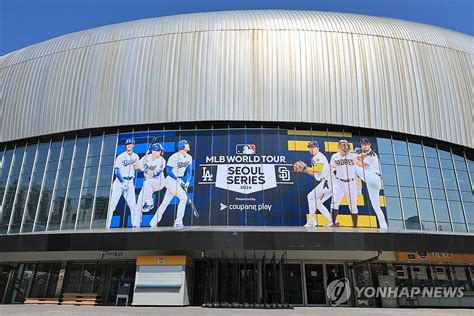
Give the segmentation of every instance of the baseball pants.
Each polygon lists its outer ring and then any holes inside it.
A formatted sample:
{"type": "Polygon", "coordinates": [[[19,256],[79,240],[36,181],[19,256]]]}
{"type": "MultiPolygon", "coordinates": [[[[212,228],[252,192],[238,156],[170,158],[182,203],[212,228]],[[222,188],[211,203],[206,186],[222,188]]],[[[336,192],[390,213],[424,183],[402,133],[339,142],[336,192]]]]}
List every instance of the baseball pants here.
{"type": "Polygon", "coordinates": [[[153,226],[160,221],[166,209],[173,198],[173,197],[177,196],[180,201],[177,208],[177,212],[175,222],[175,224],[183,224],[183,218],[185,213],[185,209],[187,201],[187,195],[183,188],[179,184],[177,180],[167,176],[165,182],[166,192],[163,200],[154,216],[151,221],[151,225],[153,226]]]}
{"type": "Polygon", "coordinates": [[[110,228],[114,211],[121,197],[124,196],[126,203],[130,209],[131,213],[132,225],[138,227],[140,226],[140,222],[136,223],[133,215],[136,208],[136,201],[134,180],[133,178],[128,180],[123,180],[127,185],[128,189],[125,191],[123,191],[121,182],[117,179],[114,180],[112,187],[112,192],[108,210],[106,227],[110,228]]]}
{"type": "Polygon", "coordinates": [[[383,229],[387,229],[387,223],[383,212],[380,206],[380,192],[382,185],[380,176],[372,172],[365,170],[357,165],[356,172],[359,178],[363,180],[366,184],[371,204],[376,214],[377,218],[379,222],[379,227],[383,229]]]}
{"type": "Polygon", "coordinates": [[[353,180],[348,182],[340,181],[342,180],[335,178],[333,185],[333,194],[332,207],[337,210],[338,209],[343,198],[345,195],[347,198],[349,203],[349,207],[352,214],[358,214],[357,201],[357,181],[353,180]]]}
{"type": "Polygon", "coordinates": [[[332,188],[330,183],[328,181],[329,188],[324,189],[324,181],[321,181],[312,191],[308,193],[307,197],[310,216],[308,222],[313,223],[317,226],[317,221],[314,215],[317,210],[327,218],[330,224],[332,222],[332,218],[330,213],[323,203],[331,197],[332,193],[332,188]]]}

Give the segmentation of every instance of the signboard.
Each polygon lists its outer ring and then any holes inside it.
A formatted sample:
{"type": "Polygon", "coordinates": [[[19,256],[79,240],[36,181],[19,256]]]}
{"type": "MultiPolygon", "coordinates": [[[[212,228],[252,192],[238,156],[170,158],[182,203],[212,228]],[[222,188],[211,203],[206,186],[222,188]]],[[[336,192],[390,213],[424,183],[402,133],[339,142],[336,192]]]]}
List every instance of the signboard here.
{"type": "Polygon", "coordinates": [[[412,262],[421,262],[452,263],[463,263],[472,264],[474,261],[474,255],[470,254],[458,254],[443,252],[396,252],[396,257],[397,261],[412,262]]]}
{"type": "Polygon", "coordinates": [[[336,132],[271,129],[224,129],[220,130],[159,131],[120,133],[116,153],[115,174],[110,197],[107,227],[203,226],[214,225],[252,226],[304,226],[311,227],[327,225],[386,228],[386,210],[375,138],[336,132]]]}

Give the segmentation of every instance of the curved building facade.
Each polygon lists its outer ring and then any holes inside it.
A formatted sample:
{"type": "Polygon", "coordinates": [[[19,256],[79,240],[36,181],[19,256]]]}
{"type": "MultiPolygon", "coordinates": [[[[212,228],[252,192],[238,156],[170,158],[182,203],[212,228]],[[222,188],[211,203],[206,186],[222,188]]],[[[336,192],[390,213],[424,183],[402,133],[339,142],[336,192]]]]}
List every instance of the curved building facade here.
{"type": "Polygon", "coordinates": [[[357,15],[303,11],[238,11],[181,15],[128,22],[65,35],[0,57],[1,86],[0,91],[0,250],[3,254],[0,299],[3,303],[19,303],[28,298],[59,297],[69,292],[99,293],[102,304],[114,304],[120,284],[133,282],[130,301],[135,305],[153,305],[171,298],[178,305],[217,303],[259,304],[399,306],[409,302],[356,296],[335,303],[328,291],[332,282],[345,278],[349,287],[392,285],[398,287],[464,287],[464,298],[419,298],[422,305],[472,306],[474,283],[472,240],[474,228],[474,186],[472,36],[407,21],[357,15]],[[170,293],[157,281],[172,269],[182,277],[170,293]],[[235,278],[239,289],[224,289],[227,278],[235,278]],[[206,275],[213,278],[212,284],[205,283],[206,275]]]}

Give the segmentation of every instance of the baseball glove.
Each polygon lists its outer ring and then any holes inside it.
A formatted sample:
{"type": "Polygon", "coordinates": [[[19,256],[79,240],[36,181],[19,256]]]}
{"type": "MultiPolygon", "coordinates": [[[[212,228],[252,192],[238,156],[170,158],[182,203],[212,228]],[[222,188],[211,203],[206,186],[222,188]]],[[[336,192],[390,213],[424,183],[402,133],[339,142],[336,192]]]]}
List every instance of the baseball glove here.
{"type": "Polygon", "coordinates": [[[294,171],[298,172],[302,172],[306,171],[307,167],[307,165],[302,161],[298,161],[294,163],[293,167],[294,171]]]}

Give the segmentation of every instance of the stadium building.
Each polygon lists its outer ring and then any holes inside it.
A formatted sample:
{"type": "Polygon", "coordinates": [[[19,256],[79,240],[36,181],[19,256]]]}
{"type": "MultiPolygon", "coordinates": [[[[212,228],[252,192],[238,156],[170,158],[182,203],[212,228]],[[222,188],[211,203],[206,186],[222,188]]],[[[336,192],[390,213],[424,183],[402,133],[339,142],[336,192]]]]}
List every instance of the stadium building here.
{"type": "Polygon", "coordinates": [[[474,306],[474,251],[473,54],[472,36],[444,29],[406,21],[360,15],[303,11],[235,11],[161,17],[100,27],[55,38],[0,57],[0,303],[11,304],[45,298],[67,301],[67,293],[94,293],[92,304],[116,305],[117,301],[131,305],[190,305],[280,308],[287,303],[296,306],[474,306]],[[359,289],[396,289],[400,295],[390,297],[359,289]],[[463,295],[436,295],[437,290],[449,288],[463,295]]]}

